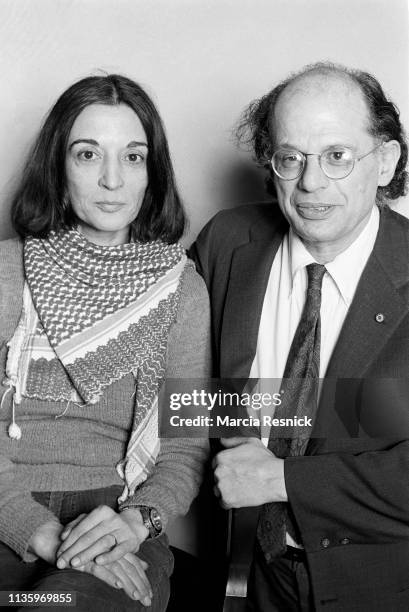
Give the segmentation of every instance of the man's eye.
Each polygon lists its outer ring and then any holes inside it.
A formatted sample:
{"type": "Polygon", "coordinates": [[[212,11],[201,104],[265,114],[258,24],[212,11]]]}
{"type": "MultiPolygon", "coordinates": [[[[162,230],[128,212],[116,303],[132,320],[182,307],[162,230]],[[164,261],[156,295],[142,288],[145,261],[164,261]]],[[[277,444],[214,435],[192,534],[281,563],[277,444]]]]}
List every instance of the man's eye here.
{"type": "Polygon", "coordinates": [[[334,150],[325,152],[325,157],[328,162],[333,164],[346,163],[350,162],[352,158],[351,151],[344,149],[334,150]]]}
{"type": "Polygon", "coordinates": [[[281,157],[281,162],[284,166],[288,166],[287,167],[292,165],[297,164],[300,162],[300,157],[298,153],[296,152],[288,152],[290,153],[283,154],[281,157]]]}

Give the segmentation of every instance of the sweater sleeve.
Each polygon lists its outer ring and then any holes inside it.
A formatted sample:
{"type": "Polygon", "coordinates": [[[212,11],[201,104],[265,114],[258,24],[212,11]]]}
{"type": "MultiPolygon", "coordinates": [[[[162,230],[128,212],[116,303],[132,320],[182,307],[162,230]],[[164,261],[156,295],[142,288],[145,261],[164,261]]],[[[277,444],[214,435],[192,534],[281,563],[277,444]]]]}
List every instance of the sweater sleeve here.
{"type": "MultiPolygon", "coordinates": [[[[161,448],[154,468],[149,477],[127,501],[133,504],[155,507],[160,513],[164,526],[179,515],[186,514],[192,501],[197,494],[202,480],[204,465],[208,455],[208,440],[193,438],[162,438],[161,448]]],[[[182,290],[177,319],[170,332],[168,341],[166,378],[208,378],[211,369],[210,348],[210,316],[208,294],[203,280],[190,265],[186,270],[182,283],[182,290]]]]}
{"type": "Polygon", "coordinates": [[[24,281],[22,247],[22,243],[16,239],[9,239],[11,240],[0,241],[0,347],[11,338],[18,323],[21,312],[24,281]]]}
{"type": "MultiPolygon", "coordinates": [[[[16,480],[14,463],[7,457],[0,454],[0,540],[12,549],[26,562],[35,560],[36,556],[27,552],[28,543],[31,537],[38,527],[52,519],[56,518],[49,510],[34,500],[29,491],[25,490],[16,480]]],[[[5,344],[13,334],[19,319],[21,311],[24,279],[22,265],[22,244],[17,238],[0,242],[0,359],[1,363],[5,362],[5,344]]],[[[6,391],[6,387],[2,387],[3,395],[6,391]]],[[[3,426],[7,427],[3,420],[3,426]]]]}
{"type": "Polygon", "coordinates": [[[34,500],[30,492],[22,489],[16,481],[14,474],[15,470],[13,462],[4,456],[0,456],[0,540],[17,553],[24,561],[29,562],[37,559],[36,555],[27,552],[29,541],[36,530],[42,525],[51,520],[56,520],[55,515],[45,507],[34,500]]]}

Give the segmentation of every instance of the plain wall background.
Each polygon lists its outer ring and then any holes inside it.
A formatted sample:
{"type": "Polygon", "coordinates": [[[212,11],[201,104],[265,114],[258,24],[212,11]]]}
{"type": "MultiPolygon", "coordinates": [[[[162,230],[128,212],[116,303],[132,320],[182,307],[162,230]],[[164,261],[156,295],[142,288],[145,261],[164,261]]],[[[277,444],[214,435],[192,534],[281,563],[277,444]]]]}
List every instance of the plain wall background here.
{"type": "MultiPolygon", "coordinates": [[[[254,169],[249,154],[237,151],[231,139],[231,129],[247,102],[263,94],[290,71],[310,62],[327,59],[368,70],[376,76],[400,109],[404,123],[409,129],[408,93],[408,9],[406,0],[257,0],[0,0],[1,84],[0,113],[0,239],[12,235],[9,219],[9,199],[30,144],[46,112],[61,92],[76,79],[102,71],[124,73],[144,85],[158,106],[166,126],[178,182],[191,222],[191,229],[185,240],[188,244],[201,227],[218,209],[249,200],[268,199],[263,190],[263,173],[254,169]]],[[[407,197],[399,206],[401,211],[409,213],[409,201],[407,197]]]]}

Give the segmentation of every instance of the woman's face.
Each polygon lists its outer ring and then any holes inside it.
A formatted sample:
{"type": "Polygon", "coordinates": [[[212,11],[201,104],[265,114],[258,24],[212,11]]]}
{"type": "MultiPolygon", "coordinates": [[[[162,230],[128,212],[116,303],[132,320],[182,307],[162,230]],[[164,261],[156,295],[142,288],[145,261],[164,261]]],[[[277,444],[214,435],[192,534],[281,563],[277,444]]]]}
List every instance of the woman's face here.
{"type": "Polygon", "coordinates": [[[114,106],[94,104],[85,108],[78,116],[73,125],[69,136],[65,162],[67,193],[74,212],[78,220],[78,228],[87,239],[98,245],[116,245],[128,242],[130,225],[140,210],[148,183],[147,163],[148,147],[145,131],[137,115],[129,106],[122,104],[114,106]]]}

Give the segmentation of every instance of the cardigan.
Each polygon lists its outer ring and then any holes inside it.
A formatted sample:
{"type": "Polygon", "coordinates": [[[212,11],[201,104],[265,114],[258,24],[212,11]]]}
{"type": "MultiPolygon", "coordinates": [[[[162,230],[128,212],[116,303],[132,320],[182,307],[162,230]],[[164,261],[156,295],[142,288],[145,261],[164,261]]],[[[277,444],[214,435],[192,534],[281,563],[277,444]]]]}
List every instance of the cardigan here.
{"type": "MultiPolygon", "coordinates": [[[[31,491],[54,491],[83,490],[123,484],[115,468],[116,463],[124,456],[132,422],[134,377],[130,374],[107,388],[102,399],[97,404],[87,407],[64,403],[25,399],[16,409],[16,421],[22,429],[22,437],[19,441],[10,439],[6,432],[11,419],[11,394],[4,398],[0,412],[0,539],[27,561],[31,556],[26,552],[31,535],[43,524],[53,517],[51,512],[32,498],[31,491]]],[[[159,511],[164,525],[178,515],[186,513],[199,488],[208,446],[207,441],[199,439],[166,438],[161,440],[161,448],[154,467],[147,480],[139,486],[132,499],[138,504],[155,507],[159,511]]],[[[204,282],[192,268],[188,268],[183,276],[180,301],[176,321],[169,332],[166,374],[168,378],[205,378],[210,373],[210,329],[208,297],[204,282]]],[[[21,313],[24,276],[22,257],[22,244],[17,238],[0,242],[0,376],[4,380],[7,351],[6,342],[12,337],[21,313]]]]}

